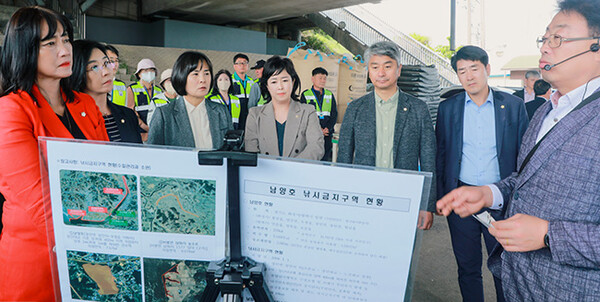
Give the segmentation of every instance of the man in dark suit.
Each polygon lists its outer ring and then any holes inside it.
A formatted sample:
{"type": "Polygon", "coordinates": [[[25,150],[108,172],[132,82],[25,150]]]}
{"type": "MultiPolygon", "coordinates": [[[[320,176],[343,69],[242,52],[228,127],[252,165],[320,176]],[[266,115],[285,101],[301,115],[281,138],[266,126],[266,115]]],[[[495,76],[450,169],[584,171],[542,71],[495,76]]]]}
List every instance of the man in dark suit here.
{"type": "Polygon", "coordinates": [[[501,277],[506,301],[600,301],[600,56],[600,19],[600,0],[565,0],[559,2],[559,11],[547,27],[545,33],[538,41],[541,54],[540,67],[548,66],[541,74],[557,90],[548,101],[536,111],[524,136],[518,159],[518,172],[492,185],[477,187],[461,187],[444,196],[437,204],[440,214],[449,215],[452,211],[463,217],[476,212],[483,207],[502,208],[506,219],[492,223],[489,231],[500,243],[489,256],[488,265],[493,275],[501,277]]]}
{"type": "Polygon", "coordinates": [[[536,110],[542,105],[549,100],[551,92],[551,85],[547,82],[542,79],[535,81],[534,87],[534,91],[536,96],[534,100],[529,102],[525,104],[528,116],[530,120],[533,116],[536,110]]]}
{"type": "Polygon", "coordinates": [[[524,88],[512,94],[520,98],[526,103],[530,102],[531,101],[536,98],[535,97],[534,89],[533,87],[535,82],[541,78],[539,72],[534,70],[530,70],[525,73],[524,88]]]}
{"type": "Polygon", "coordinates": [[[432,188],[430,192],[430,198],[427,210],[421,209],[418,225],[420,229],[429,229],[433,222],[433,211],[435,211],[435,136],[431,119],[427,105],[422,101],[403,92],[398,88],[397,83],[401,71],[400,52],[396,44],[389,42],[379,42],[370,46],[365,52],[365,58],[367,62],[369,77],[374,86],[374,91],[350,103],[345,114],[340,131],[339,146],[337,161],[343,163],[349,163],[372,166],[412,170],[420,170],[434,173],[432,188]]]}
{"type": "MultiPolygon", "coordinates": [[[[476,46],[463,46],[452,58],[451,63],[465,91],[442,102],[439,107],[436,127],[437,151],[436,164],[437,190],[439,197],[460,186],[482,185],[498,181],[514,172],[516,168],[516,162],[522,136],[527,128],[528,120],[523,101],[512,95],[490,89],[487,82],[490,71],[489,60],[486,51],[476,46]]],[[[484,226],[472,217],[461,218],[455,214],[449,214],[448,222],[453,248],[458,267],[458,278],[463,301],[484,301],[482,270],[481,235],[483,235],[489,253],[497,243],[484,226]]],[[[500,280],[495,278],[497,296],[499,301],[503,301],[503,297],[500,280]]],[[[498,220],[502,215],[500,211],[490,211],[493,217],[498,220]]]]}

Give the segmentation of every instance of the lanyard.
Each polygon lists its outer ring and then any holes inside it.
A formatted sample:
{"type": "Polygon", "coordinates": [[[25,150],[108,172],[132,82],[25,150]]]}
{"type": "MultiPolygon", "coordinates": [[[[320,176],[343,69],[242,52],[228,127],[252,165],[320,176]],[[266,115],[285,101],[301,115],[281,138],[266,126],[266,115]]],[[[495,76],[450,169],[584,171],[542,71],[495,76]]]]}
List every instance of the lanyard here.
{"type": "Polygon", "coordinates": [[[219,92],[219,99],[221,100],[222,104],[228,107],[228,109],[231,109],[232,100],[230,95],[229,97],[229,102],[226,102],[222,95],[219,92]]]}
{"type": "Polygon", "coordinates": [[[321,112],[322,110],[325,94],[325,90],[323,87],[322,93],[319,94],[314,88],[313,86],[311,89],[313,94],[315,97],[315,103],[318,112],[321,112]],[[321,97],[319,100],[319,96],[321,97]]]}
{"type": "Polygon", "coordinates": [[[154,86],[152,85],[149,91],[145,86],[142,85],[144,88],[150,100],[155,96],[153,94],[154,86]]]}
{"type": "Polygon", "coordinates": [[[221,94],[219,93],[216,94],[216,95],[218,98],[221,104],[227,106],[230,111],[231,109],[231,102],[232,104],[231,96],[229,96],[229,103],[225,102],[225,101],[221,94]]]}
{"type": "MultiPolygon", "coordinates": [[[[535,145],[529,152],[525,158],[519,170],[518,174],[521,174],[525,167],[528,163],[533,155],[536,151],[542,142],[548,135],[556,126],[556,125],[550,129],[535,145]]],[[[594,93],[585,99],[566,115],[565,117],[571,114],[571,113],[580,109],[584,106],[597,99],[600,97],[600,90],[594,93]]]]}

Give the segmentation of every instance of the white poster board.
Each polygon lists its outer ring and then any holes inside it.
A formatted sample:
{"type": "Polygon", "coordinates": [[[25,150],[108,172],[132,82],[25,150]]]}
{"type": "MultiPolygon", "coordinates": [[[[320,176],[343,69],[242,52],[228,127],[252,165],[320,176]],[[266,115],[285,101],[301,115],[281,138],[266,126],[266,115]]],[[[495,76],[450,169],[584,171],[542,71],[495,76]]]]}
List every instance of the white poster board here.
{"type": "MultiPolygon", "coordinates": [[[[46,149],[48,177],[44,180],[49,189],[53,217],[55,248],[62,301],[103,301],[108,300],[161,301],[182,301],[201,292],[206,284],[203,279],[208,262],[222,259],[226,252],[226,166],[198,166],[197,150],[161,148],[111,143],[85,143],[54,139],[43,139],[46,149]]],[[[240,168],[242,254],[267,265],[266,282],[276,301],[402,301],[410,290],[409,275],[414,266],[414,251],[418,250],[416,226],[419,209],[429,190],[432,174],[354,168],[347,165],[327,165],[264,157],[259,157],[258,166],[240,168]]]]}
{"type": "Polygon", "coordinates": [[[203,273],[211,260],[221,259],[225,256],[226,218],[225,204],[226,192],[226,169],[219,166],[197,166],[197,152],[193,150],[162,149],[110,144],[101,144],[46,140],[47,163],[60,292],[63,301],[102,301],[109,299],[116,301],[165,301],[204,290],[203,273]]]}
{"type": "Polygon", "coordinates": [[[426,175],[417,173],[396,173],[339,166],[324,165],[309,165],[293,161],[259,158],[258,168],[243,167],[240,174],[242,190],[241,200],[242,254],[267,264],[267,282],[276,300],[290,302],[311,301],[403,301],[408,284],[415,240],[418,216],[426,175]]]}

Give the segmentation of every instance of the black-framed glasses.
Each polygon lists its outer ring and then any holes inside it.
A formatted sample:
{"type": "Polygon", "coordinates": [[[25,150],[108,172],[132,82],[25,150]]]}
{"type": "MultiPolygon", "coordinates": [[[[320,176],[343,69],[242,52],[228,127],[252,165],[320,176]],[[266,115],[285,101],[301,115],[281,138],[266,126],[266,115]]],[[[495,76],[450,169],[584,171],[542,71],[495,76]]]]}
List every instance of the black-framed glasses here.
{"type": "Polygon", "coordinates": [[[88,65],[93,64],[87,71],[92,71],[97,73],[101,73],[105,68],[107,68],[111,71],[114,67],[114,63],[108,59],[101,64],[99,64],[96,62],[95,61],[88,63],[88,65]]]}
{"type": "Polygon", "coordinates": [[[552,34],[547,37],[542,36],[538,37],[536,41],[537,43],[538,48],[541,48],[544,44],[544,43],[548,42],[548,46],[551,48],[557,48],[561,46],[563,42],[579,41],[584,40],[596,40],[596,39],[600,40],[600,37],[594,36],[590,37],[570,38],[565,38],[557,34],[552,34]]]}

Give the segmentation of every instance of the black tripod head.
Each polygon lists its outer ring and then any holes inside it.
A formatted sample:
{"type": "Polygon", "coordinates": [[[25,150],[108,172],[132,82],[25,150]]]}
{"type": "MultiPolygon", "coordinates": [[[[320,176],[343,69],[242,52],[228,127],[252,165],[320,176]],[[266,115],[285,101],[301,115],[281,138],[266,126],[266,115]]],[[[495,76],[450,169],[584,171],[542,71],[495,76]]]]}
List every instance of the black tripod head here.
{"type": "Polygon", "coordinates": [[[218,150],[223,151],[243,151],[244,147],[244,130],[228,130],[225,135],[223,139],[223,146],[218,150]]]}

